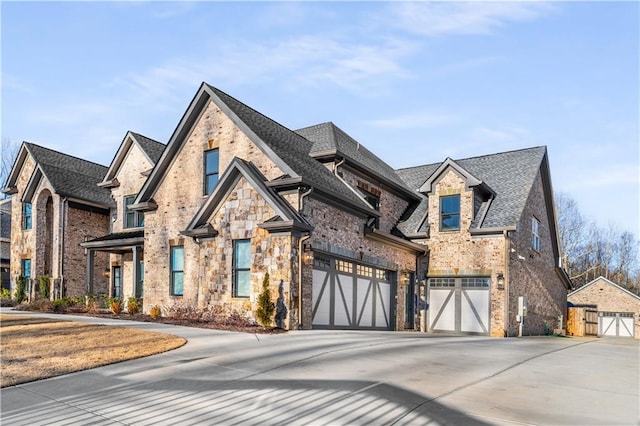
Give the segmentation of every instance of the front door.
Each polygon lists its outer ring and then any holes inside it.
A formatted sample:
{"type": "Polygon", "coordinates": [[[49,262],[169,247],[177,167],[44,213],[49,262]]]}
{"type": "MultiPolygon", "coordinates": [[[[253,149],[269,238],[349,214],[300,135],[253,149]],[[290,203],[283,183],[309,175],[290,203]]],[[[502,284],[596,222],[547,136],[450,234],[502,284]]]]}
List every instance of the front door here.
{"type": "Polygon", "coordinates": [[[122,271],[120,266],[112,266],[112,297],[122,298],[122,271]]]}

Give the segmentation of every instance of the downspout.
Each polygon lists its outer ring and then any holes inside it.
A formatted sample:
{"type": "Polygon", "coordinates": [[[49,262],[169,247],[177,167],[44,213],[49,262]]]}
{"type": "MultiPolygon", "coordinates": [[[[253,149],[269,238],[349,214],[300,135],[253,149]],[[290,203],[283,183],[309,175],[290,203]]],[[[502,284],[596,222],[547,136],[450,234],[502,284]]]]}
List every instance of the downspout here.
{"type": "Polygon", "coordinates": [[[509,234],[509,230],[504,230],[503,234],[505,238],[505,257],[504,266],[505,264],[504,276],[505,306],[504,312],[505,324],[505,337],[509,337],[509,328],[510,324],[509,311],[510,298],[509,289],[509,281],[510,277],[509,270],[510,270],[509,265],[511,246],[509,234]]]}
{"type": "Polygon", "coordinates": [[[62,215],[61,222],[59,228],[60,235],[59,264],[59,275],[60,279],[59,284],[59,296],[60,298],[64,297],[63,293],[64,283],[64,252],[66,221],[67,212],[68,204],[68,198],[64,197],[62,200],[62,215]]]}
{"type": "MultiPolygon", "coordinates": [[[[302,329],[302,292],[303,276],[302,272],[303,254],[303,243],[312,236],[310,232],[308,234],[303,236],[299,238],[298,245],[298,329],[302,329]]],[[[310,188],[300,195],[299,204],[299,211],[302,216],[303,214],[304,198],[311,194],[314,188],[310,188]]]]}

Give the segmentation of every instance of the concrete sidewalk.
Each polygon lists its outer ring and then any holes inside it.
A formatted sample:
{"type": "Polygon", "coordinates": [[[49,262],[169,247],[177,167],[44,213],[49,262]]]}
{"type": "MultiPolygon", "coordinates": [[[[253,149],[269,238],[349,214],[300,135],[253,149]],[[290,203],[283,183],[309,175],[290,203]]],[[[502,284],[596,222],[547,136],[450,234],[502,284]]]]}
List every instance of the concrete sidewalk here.
{"type": "MultiPolygon", "coordinates": [[[[638,424],[638,364],[640,349],[638,340],[555,338],[494,339],[483,337],[448,337],[399,332],[297,331],[275,335],[256,335],[176,326],[65,315],[64,319],[134,327],[178,335],[190,340],[184,347],[166,353],[0,390],[2,425],[64,424],[151,424],[155,425],[210,424],[479,424],[638,424]]],[[[10,312],[16,315],[33,315],[61,318],[55,315],[10,312]]]]}

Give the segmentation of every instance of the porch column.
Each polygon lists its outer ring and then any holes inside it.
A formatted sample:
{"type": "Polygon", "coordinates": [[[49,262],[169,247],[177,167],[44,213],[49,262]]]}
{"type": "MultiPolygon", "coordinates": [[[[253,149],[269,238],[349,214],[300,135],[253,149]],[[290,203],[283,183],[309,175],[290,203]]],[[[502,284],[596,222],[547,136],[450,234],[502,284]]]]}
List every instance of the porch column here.
{"type": "Polygon", "coordinates": [[[132,251],[133,253],[133,263],[132,267],[133,271],[133,297],[140,297],[140,246],[134,246],[132,251]]]}
{"type": "Polygon", "coordinates": [[[94,250],[89,249],[86,256],[87,262],[87,294],[93,294],[94,282],[94,250]]]}

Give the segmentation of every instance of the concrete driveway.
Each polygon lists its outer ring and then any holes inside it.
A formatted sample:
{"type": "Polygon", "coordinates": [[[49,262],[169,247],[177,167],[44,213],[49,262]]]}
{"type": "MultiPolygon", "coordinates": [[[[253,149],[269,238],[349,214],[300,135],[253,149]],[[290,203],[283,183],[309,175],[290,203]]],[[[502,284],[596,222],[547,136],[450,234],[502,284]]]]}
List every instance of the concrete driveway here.
{"type": "Polygon", "coordinates": [[[114,324],[171,333],[189,339],[189,343],[182,348],[163,354],[0,390],[2,425],[63,424],[67,425],[112,424],[142,425],[323,424],[411,425],[426,424],[483,425],[487,424],[610,425],[615,424],[636,425],[639,420],[639,373],[640,341],[633,339],[591,339],[544,337],[500,339],[481,337],[453,337],[391,332],[297,331],[276,335],[255,335],[144,323],[65,316],[65,319],[114,324]]]}

